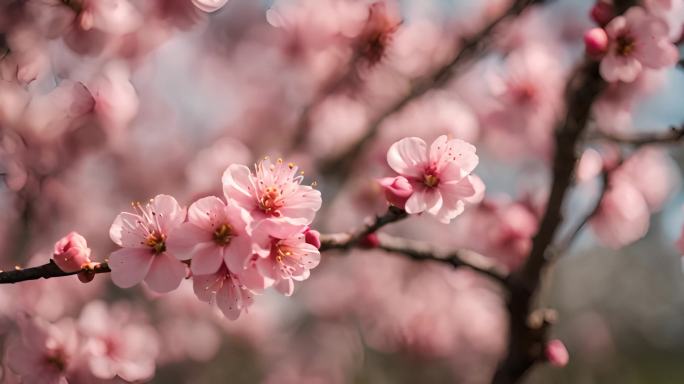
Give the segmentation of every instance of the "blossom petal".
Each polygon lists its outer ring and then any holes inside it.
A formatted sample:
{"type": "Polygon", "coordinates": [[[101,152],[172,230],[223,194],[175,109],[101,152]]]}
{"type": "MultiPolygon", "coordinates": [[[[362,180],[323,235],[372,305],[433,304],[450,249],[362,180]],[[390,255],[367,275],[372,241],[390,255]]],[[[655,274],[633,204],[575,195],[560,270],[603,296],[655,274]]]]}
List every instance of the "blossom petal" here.
{"type": "Polygon", "coordinates": [[[206,231],[189,222],[184,223],[166,240],[167,252],[180,260],[186,260],[191,258],[196,247],[202,246],[206,243],[213,243],[212,235],[211,232],[206,231]]]}
{"type": "Polygon", "coordinates": [[[188,211],[188,221],[201,228],[207,231],[214,231],[216,227],[226,223],[227,220],[225,212],[226,205],[222,200],[215,196],[208,196],[195,201],[190,207],[188,211]]]}
{"type": "Polygon", "coordinates": [[[416,137],[409,137],[398,141],[391,146],[387,154],[387,161],[389,165],[393,170],[402,175],[416,178],[420,178],[428,161],[427,147],[425,142],[421,139],[416,137]]]}
{"type": "Polygon", "coordinates": [[[223,191],[227,200],[232,200],[245,209],[251,211],[256,208],[255,189],[251,179],[251,171],[246,166],[234,164],[227,168],[222,177],[223,191]]]}
{"type": "Polygon", "coordinates": [[[148,273],[153,262],[154,256],[149,249],[133,248],[124,248],[114,252],[110,255],[108,264],[111,270],[111,277],[114,284],[122,288],[129,288],[141,282],[148,273]]]}
{"type": "Polygon", "coordinates": [[[205,243],[193,250],[191,268],[193,275],[203,275],[216,273],[219,269],[223,260],[222,248],[214,243],[205,243]]]}
{"type": "Polygon", "coordinates": [[[153,212],[157,217],[161,231],[167,234],[182,224],[185,219],[185,211],[172,196],[161,194],[163,195],[157,195],[151,202],[153,212]]]}
{"type": "Polygon", "coordinates": [[[146,277],[144,279],[150,289],[158,293],[166,293],[178,288],[181,282],[186,275],[186,265],[166,253],[162,253],[157,255],[154,255],[153,260],[146,277]]]}

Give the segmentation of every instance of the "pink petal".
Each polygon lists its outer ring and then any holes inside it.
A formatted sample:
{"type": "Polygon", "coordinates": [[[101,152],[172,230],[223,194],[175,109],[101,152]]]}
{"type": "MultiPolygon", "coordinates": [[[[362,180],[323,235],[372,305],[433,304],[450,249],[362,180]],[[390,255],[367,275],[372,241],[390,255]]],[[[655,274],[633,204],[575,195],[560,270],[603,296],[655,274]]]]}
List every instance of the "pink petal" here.
{"type": "Polygon", "coordinates": [[[232,239],[229,245],[224,248],[223,259],[230,270],[236,272],[243,270],[253,254],[252,249],[252,242],[246,233],[232,239]]]}
{"type": "Polygon", "coordinates": [[[421,190],[417,190],[410,196],[405,205],[405,211],[410,214],[417,214],[422,212],[426,210],[427,206],[428,195],[427,190],[423,189],[421,190]]]}
{"type": "Polygon", "coordinates": [[[245,209],[251,211],[256,208],[256,198],[254,194],[254,187],[250,177],[251,173],[247,166],[234,164],[227,168],[222,177],[223,191],[227,200],[232,200],[245,209]]]}
{"type": "Polygon", "coordinates": [[[389,165],[393,170],[402,175],[417,178],[422,177],[423,172],[428,160],[427,148],[426,144],[422,139],[415,137],[407,137],[393,144],[388,151],[387,156],[387,161],[389,165]]]}
{"type": "Polygon", "coordinates": [[[614,82],[619,80],[625,82],[631,82],[635,80],[637,76],[641,71],[642,67],[640,62],[635,57],[619,57],[614,53],[610,53],[604,57],[600,64],[600,74],[607,82],[614,82]]]}
{"type": "Polygon", "coordinates": [[[214,244],[211,232],[202,229],[189,222],[184,223],[167,239],[166,244],[168,253],[181,260],[191,259],[196,247],[204,246],[205,243],[214,244]]]}
{"type": "Polygon", "coordinates": [[[264,276],[260,273],[255,264],[239,272],[238,275],[241,283],[245,285],[248,289],[254,290],[261,291],[273,285],[274,280],[264,276]]]}
{"type": "Polygon", "coordinates": [[[192,259],[191,268],[193,275],[204,275],[216,273],[220,267],[223,260],[223,252],[222,247],[214,243],[205,243],[195,249],[192,255],[192,259]]]}
{"type": "Polygon", "coordinates": [[[142,229],[138,226],[138,221],[141,220],[139,216],[126,212],[121,212],[115,219],[110,228],[109,232],[111,240],[119,246],[132,248],[133,247],[145,247],[144,243],[146,238],[146,235],[142,229]]]}
{"type": "Polygon", "coordinates": [[[211,274],[207,275],[194,275],[192,279],[193,281],[193,290],[198,299],[201,301],[209,303],[211,302],[216,289],[218,288],[217,281],[222,277],[218,274],[211,274]]]}
{"type": "Polygon", "coordinates": [[[161,253],[153,257],[152,265],[150,266],[149,271],[144,279],[150,289],[158,293],[166,293],[178,288],[181,282],[186,275],[186,265],[166,253],[161,253]]]}
{"type": "Polygon", "coordinates": [[[230,282],[226,282],[216,295],[216,304],[225,316],[229,319],[234,320],[238,318],[241,311],[240,288],[230,282]]]}
{"type": "Polygon", "coordinates": [[[172,196],[161,194],[163,195],[158,195],[152,200],[151,204],[153,211],[157,217],[162,232],[168,233],[182,224],[185,219],[185,212],[172,196]]]}
{"type": "Polygon", "coordinates": [[[190,207],[188,211],[188,220],[193,224],[207,231],[214,231],[214,229],[227,221],[225,210],[226,204],[216,196],[208,196],[195,201],[190,207]]]}
{"type": "Polygon", "coordinates": [[[275,284],[275,289],[282,294],[286,296],[290,296],[293,294],[294,288],[294,282],[290,279],[282,279],[275,284]]]}
{"type": "Polygon", "coordinates": [[[133,248],[123,248],[112,253],[109,258],[109,266],[112,271],[111,277],[114,284],[122,288],[129,288],[139,283],[144,279],[151,267],[154,256],[149,249],[133,248]]]}

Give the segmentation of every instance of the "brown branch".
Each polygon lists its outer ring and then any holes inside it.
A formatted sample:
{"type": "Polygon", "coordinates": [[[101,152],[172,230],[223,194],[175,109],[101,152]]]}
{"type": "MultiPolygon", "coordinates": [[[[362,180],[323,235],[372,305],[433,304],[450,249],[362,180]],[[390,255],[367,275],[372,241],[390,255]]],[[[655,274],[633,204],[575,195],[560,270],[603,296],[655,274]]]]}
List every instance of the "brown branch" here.
{"type": "Polygon", "coordinates": [[[668,131],[653,133],[646,133],[630,135],[619,134],[597,133],[591,135],[590,139],[594,139],[605,140],[620,144],[629,145],[637,147],[654,144],[670,144],[677,143],[684,140],[684,123],[680,127],[672,126],[668,131]]]}
{"type": "Polygon", "coordinates": [[[351,233],[343,233],[337,234],[321,235],[321,243],[320,252],[336,249],[345,250],[359,246],[369,235],[374,233],[386,225],[405,219],[408,215],[404,210],[391,205],[383,216],[377,216],[365,225],[351,233]]]}
{"type": "Polygon", "coordinates": [[[491,46],[491,36],[494,30],[504,21],[521,14],[525,9],[534,4],[543,2],[545,0],[516,0],[506,11],[490,22],[480,31],[463,42],[463,46],[453,59],[430,76],[417,80],[413,85],[410,91],[405,96],[398,100],[370,122],[363,136],[340,154],[324,161],[321,171],[327,175],[334,175],[341,180],[346,180],[354,165],[365,148],[377,135],[381,124],[386,118],[402,109],[412,101],[420,97],[431,90],[445,85],[456,76],[459,71],[467,68],[479,55],[491,46]]]}
{"type": "Polygon", "coordinates": [[[12,284],[30,280],[45,279],[75,275],[82,272],[93,274],[105,273],[112,272],[106,262],[94,264],[93,266],[86,267],[79,271],[73,272],[63,272],[51,259],[49,263],[35,267],[23,268],[15,267],[15,269],[10,271],[0,271],[0,284],[12,284]]]}
{"type": "Polygon", "coordinates": [[[604,88],[605,84],[598,71],[598,62],[586,61],[571,75],[566,88],[566,116],[555,132],[555,152],[553,161],[551,190],[537,234],[534,236],[532,250],[521,270],[510,276],[512,287],[508,303],[509,315],[509,341],[508,354],[497,370],[493,382],[497,384],[517,383],[533,365],[542,359],[544,333],[530,327],[527,320],[532,310],[532,301],[539,287],[542,272],[547,262],[547,254],[563,217],[562,210],[566,195],[572,181],[572,176],[577,160],[576,148],[589,119],[591,107],[594,101],[604,88]]]}

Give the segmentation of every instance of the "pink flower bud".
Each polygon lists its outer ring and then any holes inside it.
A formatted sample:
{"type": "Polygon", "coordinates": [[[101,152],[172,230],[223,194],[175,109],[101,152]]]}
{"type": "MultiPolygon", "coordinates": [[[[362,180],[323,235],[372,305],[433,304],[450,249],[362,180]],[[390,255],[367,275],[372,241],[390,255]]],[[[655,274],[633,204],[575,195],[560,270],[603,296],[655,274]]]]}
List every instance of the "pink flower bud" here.
{"type": "Polygon", "coordinates": [[[611,2],[604,0],[598,0],[591,10],[590,13],[591,18],[600,26],[605,26],[613,19],[615,15],[614,8],[611,2]]]}
{"type": "Polygon", "coordinates": [[[81,270],[84,265],[91,263],[89,258],[91,250],[87,246],[86,238],[75,232],[71,232],[60,240],[55,244],[53,258],[58,267],[65,272],[75,272],[81,270]]]}
{"type": "Polygon", "coordinates": [[[316,230],[315,230],[308,228],[305,232],[305,239],[306,243],[307,243],[314,246],[319,249],[321,248],[320,234],[321,233],[316,230]]]}
{"type": "Polygon", "coordinates": [[[585,33],[584,38],[585,46],[585,50],[587,54],[591,57],[596,58],[600,58],[604,54],[605,54],[608,48],[608,37],[604,29],[600,28],[593,28],[585,33]]]}
{"type": "Polygon", "coordinates": [[[375,248],[379,246],[380,242],[378,237],[376,233],[370,233],[360,241],[360,245],[361,245],[366,248],[375,248]]]}
{"type": "Polygon", "coordinates": [[[407,179],[401,175],[394,178],[385,178],[378,180],[385,193],[386,198],[389,203],[399,208],[404,209],[405,204],[408,199],[413,193],[413,188],[407,179]]]}
{"type": "Polygon", "coordinates": [[[569,361],[569,354],[563,342],[557,339],[549,341],[546,345],[545,350],[545,355],[550,364],[557,367],[563,367],[567,365],[569,361]]]}

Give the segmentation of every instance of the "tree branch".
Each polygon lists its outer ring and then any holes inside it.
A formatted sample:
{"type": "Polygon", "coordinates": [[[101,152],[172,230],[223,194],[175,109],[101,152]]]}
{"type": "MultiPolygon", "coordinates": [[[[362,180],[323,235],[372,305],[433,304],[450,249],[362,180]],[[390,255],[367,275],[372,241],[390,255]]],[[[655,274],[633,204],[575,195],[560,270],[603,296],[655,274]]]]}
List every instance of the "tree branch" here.
{"type": "Polygon", "coordinates": [[[562,208],[568,190],[571,184],[573,171],[577,160],[576,146],[587,125],[592,104],[604,88],[605,84],[598,71],[598,63],[586,60],[571,76],[566,86],[566,116],[555,132],[555,151],[552,169],[552,185],[545,212],[541,220],[538,232],[534,237],[532,249],[526,262],[520,270],[511,276],[512,288],[508,303],[509,315],[509,341],[508,354],[497,370],[493,382],[497,384],[509,384],[518,382],[533,364],[542,358],[544,333],[530,327],[527,321],[532,309],[532,300],[538,289],[542,271],[547,263],[547,253],[562,220],[562,208]]]}
{"type": "Polygon", "coordinates": [[[670,144],[677,143],[684,139],[684,123],[680,126],[671,126],[669,130],[665,132],[636,134],[632,135],[616,134],[603,133],[601,132],[591,135],[590,139],[606,140],[620,144],[629,145],[636,147],[653,144],[670,144]]]}
{"type": "Polygon", "coordinates": [[[386,225],[405,219],[408,215],[404,210],[393,206],[389,206],[388,210],[383,216],[377,216],[371,221],[365,225],[351,233],[341,233],[337,234],[321,235],[321,243],[320,252],[334,249],[345,250],[359,246],[367,237],[386,225]]]}
{"type": "Polygon", "coordinates": [[[75,275],[82,272],[96,274],[112,272],[106,262],[102,263],[98,263],[91,266],[86,267],[79,271],[73,272],[63,272],[51,259],[49,263],[35,267],[27,268],[23,268],[15,267],[15,270],[9,271],[0,271],[0,284],[12,284],[30,280],[45,279],[75,275]]]}
{"type": "Polygon", "coordinates": [[[493,20],[477,33],[463,42],[463,47],[453,59],[430,76],[420,79],[414,83],[408,94],[398,100],[373,120],[368,126],[363,136],[338,156],[325,160],[321,169],[324,174],[337,176],[339,180],[346,180],[359,156],[365,148],[377,135],[381,124],[386,118],[402,109],[412,101],[420,97],[431,90],[446,85],[461,70],[465,69],[481,53],[487,50],[491,44],[491,36],[493,32],[503,21],[521,14],[525,9],[534,4],[543,2],[545,0],[516,0],[506,11],[493,20]]]}

